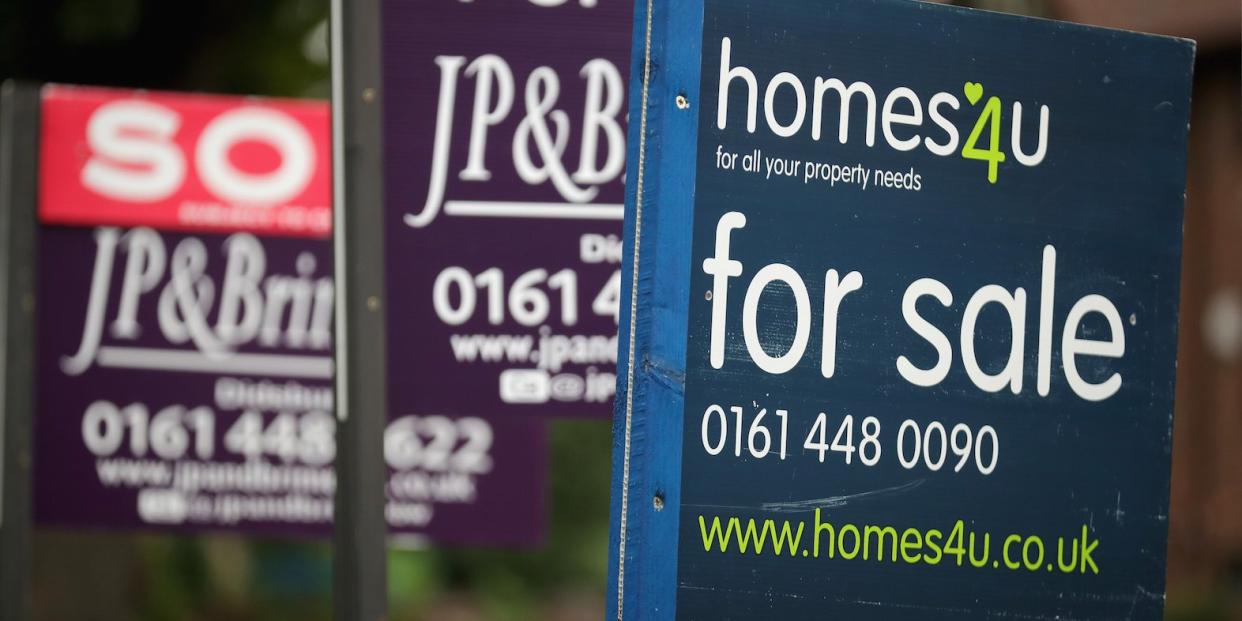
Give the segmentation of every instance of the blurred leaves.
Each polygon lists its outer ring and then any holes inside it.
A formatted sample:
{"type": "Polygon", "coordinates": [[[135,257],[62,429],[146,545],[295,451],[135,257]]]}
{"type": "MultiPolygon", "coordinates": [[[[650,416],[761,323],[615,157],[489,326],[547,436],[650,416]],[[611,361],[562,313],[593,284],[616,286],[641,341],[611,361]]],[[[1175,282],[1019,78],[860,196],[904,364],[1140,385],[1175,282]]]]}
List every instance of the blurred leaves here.
{"type": "Polygon", "coordinates": [[[138,0],[69,0],[60,6],[57,22],[65,42],[74,45],[87,45],[105,41],[119,41],[131,36],[137,27],[141,8],[138,0]]]}
{"type": "Polygon", "coordinates": [[[306,40],[328,17],[328,0],[0,0],[0,75],[33,81],[125,87],[295,97],[327,97],[329,72],[321,57],[308,57],[306,40]]]}
{"type": "MultiPolygon", "coordinates": [[[[502,550],[459,548],[432,549],[424,552],[393,552],[390,564],[390,605],[392,619],[426,619],[425,613],[464,593],[470,593],[486,619],[502,621],[542,620],[548,617],[547,603],[584,594],[601,602],[607,575],[608,514],[610,471],[610,426],[604,421],[564,421],[551,423],[550,522],[543,548],[532,550],[502,550]],[[436,568],[438,584],[431,590],[427,584],[405,583],[398,576],[424,564],[436,568]]],[[[460,602],[449,602],[461,609],[460,602]]]]}
{"type": "MultiPolygon", "coordinates": [[[[324,540],[276,540],[217,534],[194,537],[94,532],[46,531],[35,536],[35,619],[141,619],[153,621],[327,621],[331,619],[332,562],[330,545],[324,540]]],[[[544,544],[534,549],[484,549],[458,546],[389,552],[390,619],[397,621],[558,621],[602,618],[608,535],[610,428],[605,421],[557,421],[550,423],[549,524],[544,544]]]]}

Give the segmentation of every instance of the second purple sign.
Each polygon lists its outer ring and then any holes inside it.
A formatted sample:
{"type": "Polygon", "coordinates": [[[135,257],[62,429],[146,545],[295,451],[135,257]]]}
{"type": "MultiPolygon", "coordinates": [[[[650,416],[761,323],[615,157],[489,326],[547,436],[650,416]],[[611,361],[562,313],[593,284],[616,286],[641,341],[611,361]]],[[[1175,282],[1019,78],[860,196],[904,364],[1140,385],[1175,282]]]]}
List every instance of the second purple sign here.
{"type": "Polygon", "coordinates": [[[383,1],[384,132],[390,405],[394,410],[505,417],[538,415],[609,417],[615,388],[617,310],[620,297],[620,225],[624,185],[625,79],[630,54],[631,0],[411,1],[383,1]]]}

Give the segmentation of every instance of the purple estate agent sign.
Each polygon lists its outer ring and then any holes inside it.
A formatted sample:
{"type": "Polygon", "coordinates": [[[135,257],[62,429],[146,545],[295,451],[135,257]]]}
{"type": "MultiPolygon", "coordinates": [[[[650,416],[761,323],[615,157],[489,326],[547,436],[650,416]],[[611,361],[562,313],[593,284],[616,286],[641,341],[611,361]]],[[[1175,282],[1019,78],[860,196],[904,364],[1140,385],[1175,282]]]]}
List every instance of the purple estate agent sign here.
{"type": "Polygon", "coordinates": [[[626,76],[630,56],[631,0],[385,0],[382,6],[388,299],[390,402],[394,407],[468,415],[523,415],[610,416],[615,385],[617,306],[619,302],[626,76]]]}
{"type": "MultiPolygon", "coordinates": [[[[37,409],[35,419],[35,519],[43,526],[225,530],[249,533],[327,535],[330,531],[335,483],[332,372],[333,287],[330,242],[304,231],[287,237],[245,231],[273,214],[300,214],[302,205],[326,204],[327,184],[314,184],[327,157],[309,157],[298,145],[327,140],[327,106],[54,87],[44,90],[41,166],[41,190],[37,338],[37,409]],[[180,220],[181,232],[111,226],[123,217],[131,224],[155,198],[169,215],[215,214],[211,221],[180,220]],[[49,225],[46,217],[59,211],[76,213],[73,227],[49,225]],[[260,201],[300,195],[301,199],[273,205],[260,201]],[[304,123],[306,140],[299,139],[294,122],[304,123]],[[252,200],[234,204],[243,190],[252,200]]],[[[529,544],[541,538],[547,433],[541,420],[495,420],[423,410],[394,409],[386,432],[384,451],[390,469],[388,517],[394,533],[420,535],[439,542],[529,544]]],[[[297,224],[300,220],[277,216],[278,225],[297,224]]]]}
{"type": "MultiPolygon", "coordinates": [[[[332,515],[334,435],[330,359],[332,298],[329,244],[317,240],[210,234],[194,235],[163,233],[150,229],[48,227],[41,231],[38,348],[38,414],[36,418],[36,519],[40,525],[234,530],[270,534],[327,535],[332,515]]],[[[390,469],[388,518],[397,533],[426,535],[432,540],[469,543],[528,543],[538,539],[542,524],[545,433],[535,421],[399,415],[388,425],[385,450],[390,469]]]]}

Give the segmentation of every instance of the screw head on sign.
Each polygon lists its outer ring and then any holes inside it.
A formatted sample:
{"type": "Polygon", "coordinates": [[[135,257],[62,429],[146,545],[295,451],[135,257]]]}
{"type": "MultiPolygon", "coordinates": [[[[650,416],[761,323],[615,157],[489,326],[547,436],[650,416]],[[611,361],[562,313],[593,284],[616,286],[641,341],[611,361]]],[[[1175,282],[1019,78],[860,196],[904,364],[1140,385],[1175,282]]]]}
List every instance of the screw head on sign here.
{"type": "Polygon", "coordinates": [[[676,105],[679,109],[686,110],[689,106],[689,100],[682,94],[677,95],[675,101],[676,105]]]}
{"type": "Polygon", "coordinates": [[[653,499],[653,506],[656,511],[662,511],[664,507],[664,500],[662,494],[656,494],[653,499]]]}

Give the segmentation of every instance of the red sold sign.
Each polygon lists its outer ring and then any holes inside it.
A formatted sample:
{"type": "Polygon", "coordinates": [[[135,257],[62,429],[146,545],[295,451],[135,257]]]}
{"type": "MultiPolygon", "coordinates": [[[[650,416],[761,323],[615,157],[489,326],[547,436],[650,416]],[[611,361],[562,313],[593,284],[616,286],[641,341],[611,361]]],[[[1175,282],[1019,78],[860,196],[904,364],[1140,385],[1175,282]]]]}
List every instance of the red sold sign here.
{"type": "Polygon", "coordinates": [[[290,236],[323,237],[331,232],[330,119],[326,103],[156,93],[49,85],[43,95],[39,216],[43,222],[56,224],[140,226],[197,231],[243,231],[290,236]]]}

